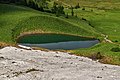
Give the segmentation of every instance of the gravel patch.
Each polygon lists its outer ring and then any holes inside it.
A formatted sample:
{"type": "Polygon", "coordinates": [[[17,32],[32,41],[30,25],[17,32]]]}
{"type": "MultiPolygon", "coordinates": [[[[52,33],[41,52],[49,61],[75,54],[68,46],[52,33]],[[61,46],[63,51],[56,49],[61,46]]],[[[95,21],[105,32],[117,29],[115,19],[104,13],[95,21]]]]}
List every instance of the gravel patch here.
{"type": "Polygon", "coordinates": [[[120,66],[110,65],[106,64],[102,64],[96,61],[92,61],[91,59],[83,57],[72,55],[62,52],[57,52],[51,51],[47,52],[38,50],[28,50],[20,49],[13,47],[6,47],[2,49],[0,49],[0,80],[120,80],[120,66]]]}

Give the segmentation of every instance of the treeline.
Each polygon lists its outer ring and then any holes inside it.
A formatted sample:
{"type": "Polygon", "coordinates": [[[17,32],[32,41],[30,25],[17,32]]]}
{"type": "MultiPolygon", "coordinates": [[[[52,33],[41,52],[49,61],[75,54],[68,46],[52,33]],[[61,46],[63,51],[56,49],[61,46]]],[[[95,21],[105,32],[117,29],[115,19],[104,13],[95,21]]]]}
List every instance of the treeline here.
{"type": "Polygon", "coordinates": [[[63,4],[59,4],[54,2],[52,9],[51,7],[51,12],[54,14],[56,14],[56,16],[65,15],[64,8],[62,5],[63,4]]]}
{"type": "MultiPolygon", "coordinates": [[[[52,7],[49,8],[48,5],[50,3],[47,3],[51,1],[49,0],[0,0],[0,3],[12,4],[10,3],[22,5],[38,10],[44,12],[55,14],[57,17],[63,15],[64,15],[67,19],[69,15],[68,14],[68,13],[65,14],[63,5],[61,4],[63,3],[58,3],[54,2],[52,7]]],[[[76,6],[72,7],[73,6],[70,7],[71,11],[71,15],[74,16],[78,17],[76,16],[78,15],[74,13],[74,9],[80,8],[79,2],[76,6]]]]}
{"type": "MultiPolygon", "coordinates": [[[[18,4],[30,7],[37,10],[44,11],[43,9],[47,4],[46,0],[0,0],[0,3],[4,3],[9,4],[11,3],[18,4]]],[[[50,0],[48,0],[48,1],[49,1],[50,0]]]]}
{"type": "Polygon", "coordinates": [[[0,0],[0,3],[6,3],[7,4],[12,3],[21,4],[25,4],[26,2],[26,0],[0,0]]]}
{"type": "Polygon", "coordinates": [[[58,4],[54,2],[53,7],[49,9],[48,6],[48,1],[51,1],[49,0],[0,0],[0,3],[4,3],[9,4],[13,3],[16,4],[27,6],[34,9],[44,12],[46,12],[56,14],[56,16],[60,16],[61,14],[65,14],[64,9],[64,7],[60,4],[58,4]]]}

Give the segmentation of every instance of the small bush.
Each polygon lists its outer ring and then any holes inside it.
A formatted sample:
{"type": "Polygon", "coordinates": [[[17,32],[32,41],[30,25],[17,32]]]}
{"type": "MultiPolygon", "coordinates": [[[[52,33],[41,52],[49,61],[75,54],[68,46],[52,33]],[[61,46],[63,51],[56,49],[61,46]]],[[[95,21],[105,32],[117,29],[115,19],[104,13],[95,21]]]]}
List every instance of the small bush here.
{"type": "Polygon", "coordinates": [[[118,42],[118,40],[113,41],[116,42],[118,42]]]}
{"type": "Polygon", "coordinates": [[[85,10],[85,8],[82,8],[82,10],[85,10]]]}
{"type": "Polygon", "coordinates": [[[91,11],[92,12],[93,12],[92,8],[91,11]]]}
{"type": "Polygon", "coordinates": [[[85,18],[82,18],[82,20],[87,21],[85,18]]]}
{"type": "Polygon", "coordinates": [[[91,55],[90,58],[94,60],[102,59],[104,56],[102,56],[100,52],[98,52],[96,53],[91,55]]]}
{"type": "Polygon", "coordinates": [[[118,47],[114,47],[116,48],[112,48],[111,51],[116,52],[120,52],[120,48],[118,47]]]}
{"type": "Polygon", "coordinates": [[[75,7],[75,9],[81,8],[80,7],[79,2],[75,7]]]}
{"type": "Polygon", "coordinates": [[[68,18],[69,17],[68,12],[65,17],[66,18],[68,18]]]}

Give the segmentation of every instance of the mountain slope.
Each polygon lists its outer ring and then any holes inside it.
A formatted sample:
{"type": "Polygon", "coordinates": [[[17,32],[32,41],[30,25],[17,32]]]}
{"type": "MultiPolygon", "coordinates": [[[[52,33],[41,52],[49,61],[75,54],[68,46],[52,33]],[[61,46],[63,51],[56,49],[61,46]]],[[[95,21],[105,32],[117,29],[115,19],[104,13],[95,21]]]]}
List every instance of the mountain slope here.
{"type": "Polygon", "coordinates": [[[19,36],[20,33],[27,32],[36,32],[37,29],[40,34],[42,32],[47,33],[49,32],[54,33],[60,33],[69,34],[73,35],[71,34],[82,36],[92,36],[94,37],[99,34],[91,27],[88,24],[81,20],[79,20],[81,22],[74,22],[78,20],[79,19],[72,17],[69,19],[67,19],[63,17],[56,17],[56,16],[51,14],[45,13],[40,12],[26,7],[12,5],[2,4],[0,4],[0,34],[1,34],[0,37],[0,41],[6,42],[10,43],[14,41],[15,37],[19,36]],[[88,29],[84,28],[87,27],[88,27],[88,29]]]}

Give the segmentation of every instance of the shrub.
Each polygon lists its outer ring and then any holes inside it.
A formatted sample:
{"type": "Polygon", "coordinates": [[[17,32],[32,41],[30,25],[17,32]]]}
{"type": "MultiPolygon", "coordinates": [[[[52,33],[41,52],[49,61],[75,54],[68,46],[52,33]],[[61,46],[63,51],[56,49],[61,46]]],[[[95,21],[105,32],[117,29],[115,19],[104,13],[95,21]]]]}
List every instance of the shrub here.
{"type": "Polygon", "coordinates": [[[113,41],[116,42],[118,42],[118,40],[113,41]]]}
{"type": "Polygon", "coordinates": [[[102,59],[104,56],[102,56],[100,52],[98,52],[93,54],[89,57],[94,60],[102,59]]]}
{"type": "Polygon", "coordinates": [[[82,8],[82,10],[85,10],[85,8],[82,8]]]}
{"type": "Polygon", "coordinates": [[[65,17],[66,18],[68,18],[69,14],[68,16],[68,12],[65,17]]]}
{"type": "Polygon", "coordinates": [[[80,7],[79,2],[75,7],[75,9],[81,8],[80,7]]]}
{"type": "Polygon", "coordinates": [[[82,20],[87,21],[85,18],[82,18],[82,20]]]}
{"type": "Polygon", "coordinates": [[[112,48],[111,51],[116,52],[120,52],[120,48],[118,47],[114,47],[116,48],[112,48]]]}
{"type": "Polygon", "coordinates": [[[64,6],[63,8],[62,4],[58,4],[54,2],[53,6],[51,10],[52,13],[56,14],[57,17],[66,13],[64,11],[64,6]]]}
{"type": "Polygon", "coordinates": [[[71,15],[74,16],[74,10],[72,9],[74,9],[71,5],[71,15]]]}

